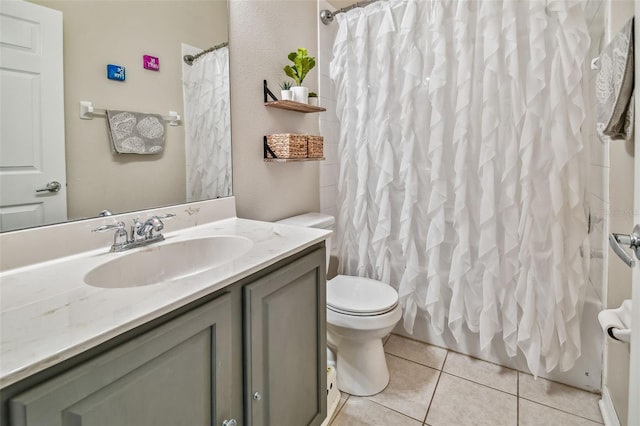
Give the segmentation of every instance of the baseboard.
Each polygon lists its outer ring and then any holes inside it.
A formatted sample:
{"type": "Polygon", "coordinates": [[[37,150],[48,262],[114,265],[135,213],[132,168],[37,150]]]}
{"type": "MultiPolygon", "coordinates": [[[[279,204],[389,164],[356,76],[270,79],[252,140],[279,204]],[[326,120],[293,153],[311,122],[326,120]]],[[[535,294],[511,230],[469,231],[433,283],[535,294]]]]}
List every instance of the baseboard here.
{"type": "Polygon", "coordinates": [[[602,399],[599,400],[599,406],[604,423],[605,426],[621,426],[618,418],[609,392],[607,387],[603,385],[602,392],[602,399]]]}

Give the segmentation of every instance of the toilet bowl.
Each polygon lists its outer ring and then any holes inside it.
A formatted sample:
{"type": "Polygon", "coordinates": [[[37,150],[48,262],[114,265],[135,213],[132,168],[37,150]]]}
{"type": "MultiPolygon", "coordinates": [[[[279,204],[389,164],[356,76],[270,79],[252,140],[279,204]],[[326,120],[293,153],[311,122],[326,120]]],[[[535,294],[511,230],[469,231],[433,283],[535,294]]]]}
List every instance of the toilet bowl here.
{"type": "MultiPolygon", "coordinates": [[[[377,280],[361,277],[339,275],[327,282],[327,339],[329,347],[336,352],[337,363],[336,367],[338,388],[342,391],[358,396],[368,396],[381,392],[389,383],[389,375],[382,343],[382,338],[391,332],[401,317],[403,311],[398,303],[398,293],[389,285],[377,280]]],[[[335,221],[332,216],[316,213],[308,213],[279,221],[285,224],[326,229],[332,230],[335,221]]],[[[327,262],[328,268],[331,243],[330,237],[326,242],[327,262]]]]}

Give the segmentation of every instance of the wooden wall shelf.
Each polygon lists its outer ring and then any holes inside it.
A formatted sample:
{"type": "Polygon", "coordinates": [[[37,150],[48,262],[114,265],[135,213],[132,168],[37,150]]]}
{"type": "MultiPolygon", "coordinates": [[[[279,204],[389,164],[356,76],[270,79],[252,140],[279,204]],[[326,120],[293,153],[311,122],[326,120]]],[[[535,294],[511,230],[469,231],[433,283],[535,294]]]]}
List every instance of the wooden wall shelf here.
{"type": "Polygon", "coordinates": [[[326,111],[326,109],[322,107],[310,105],[288,100],[278,100],[276,101],[266,102],[264,105],[267,107],[289,110],[294,111],[305,113],[313,113],[326,111]]]}
{"type": "Polygon", "coordinates": [[[295,111],[303,113],[313,113],[326,111],[326,109],[322,107],[301,103],[289,100],[278,100],[276,96],[270,91],[268,87],[267,80],[263,80],[264,104],[265,106],[275,108],[288,110],[295,111]],[[270,97],[273,101],[267,101],[270,97]]]}
{"type": "Polygon", "coordinates": [[[296,162],[317,161],[321,161],[325,160],[325,156],[320,158],[295,158],[291,159],[281,158],[264,158],[265,163],[266,162],[276,162],[280,163],[291,162],[296,162]]]}

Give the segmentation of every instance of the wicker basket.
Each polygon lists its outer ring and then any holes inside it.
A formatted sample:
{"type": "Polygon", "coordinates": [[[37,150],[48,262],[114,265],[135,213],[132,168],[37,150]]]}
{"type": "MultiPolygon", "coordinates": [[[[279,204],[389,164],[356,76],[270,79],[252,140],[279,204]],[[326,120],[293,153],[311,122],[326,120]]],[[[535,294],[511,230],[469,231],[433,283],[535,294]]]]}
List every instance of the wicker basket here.
{"type": "MultiPolygon", "coordinates": [[[[277,158],[307,158],[307,139],[305,135],[285,133],[283,134],[275,134],[267,135],[267,145],[273,152],[277,158]]],[[[270,154],[268,154],[268,158],[272,158],[270,154]]]]}
{"type": "Polygon", "coordinates": [[[307,135],[308,155],[309,158],[323,158],[323,136],[307,135]]]}

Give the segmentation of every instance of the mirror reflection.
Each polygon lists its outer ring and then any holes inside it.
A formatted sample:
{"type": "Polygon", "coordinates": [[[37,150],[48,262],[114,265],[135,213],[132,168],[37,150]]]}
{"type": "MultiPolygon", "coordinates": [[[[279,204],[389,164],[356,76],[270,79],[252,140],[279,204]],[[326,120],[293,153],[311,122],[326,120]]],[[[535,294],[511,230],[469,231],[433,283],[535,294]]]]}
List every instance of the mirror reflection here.
{"type": "Polygon", "coordinates": [[[103,210],[118,213],[227,196],[232,194],[228,57],[228,10],[226,0],[102,1],[51,0],[3,1],[0,28],[1,69],[0,230],[5,231],[97,216],[103,210]],[[90,102],[94,113],[80,118],[80,101],[90,102]],[[198,56],[190,66],[182,59],[185,55],[198,56]],[[108,65],[112,65],[112,79],[108,78],[108,65]],[[176,112],[180,117],[179,123],[174,120],[176,112]]]}

